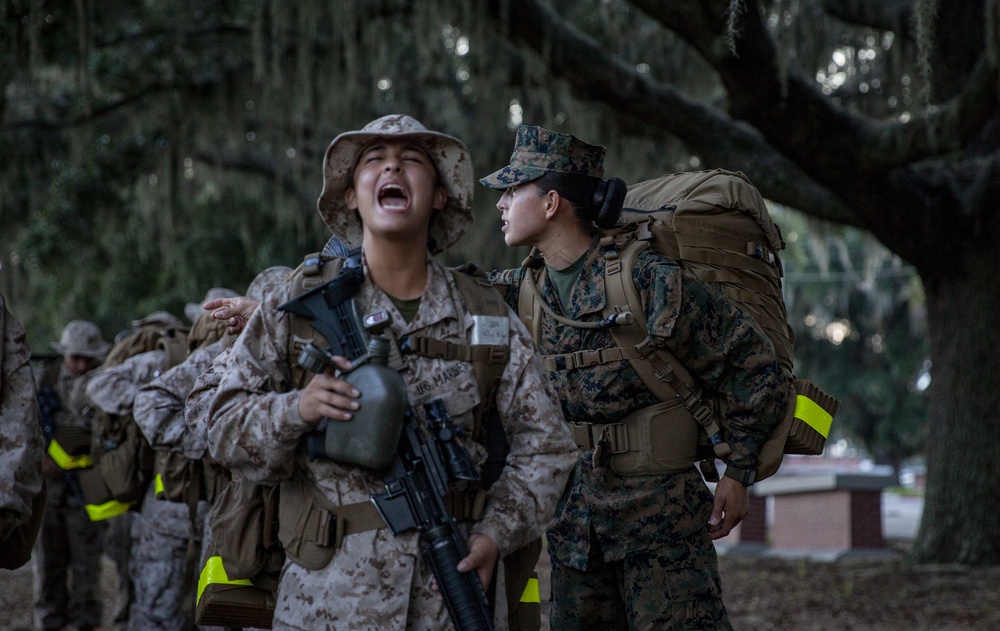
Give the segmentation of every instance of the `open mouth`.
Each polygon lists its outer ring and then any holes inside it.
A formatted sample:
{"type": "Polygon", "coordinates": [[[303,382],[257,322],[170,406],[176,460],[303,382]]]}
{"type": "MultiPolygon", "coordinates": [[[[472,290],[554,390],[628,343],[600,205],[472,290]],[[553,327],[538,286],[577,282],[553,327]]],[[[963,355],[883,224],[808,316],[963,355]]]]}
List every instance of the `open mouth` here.
{"type": "Polygon", "coordinates": [[[409,198],[406,192],[400,186],[393,184],[388,184],[380,189],[378,193],[378,202],[383,208],[399,210],[405,209],[408,205],[409,198]]]}

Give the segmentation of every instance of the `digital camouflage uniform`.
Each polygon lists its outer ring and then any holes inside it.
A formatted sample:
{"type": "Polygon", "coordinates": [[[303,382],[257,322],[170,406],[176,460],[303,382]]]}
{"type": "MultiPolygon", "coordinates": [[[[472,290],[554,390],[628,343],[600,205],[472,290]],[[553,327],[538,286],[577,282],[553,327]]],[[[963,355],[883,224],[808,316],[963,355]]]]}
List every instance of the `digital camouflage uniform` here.
{"type": "MultiPolygon", "coordinates": [[[[132,582],[133,596],[129,614],[129,629],[142,630],[164,629],[189,629],[193,623],[193,610],[189,602],[193,595],[187,564],[189,541],[195,540],[200,546],[200,529],[193,528],[189,510],[185,504],[156,499],[151,484],[139,512],[132,515],[129,573],[132,582]]],[[[167,362],[166,351],[154,350],[133,356],[117,366],[103,370],[92,380],[87,392],[92,402],[109,414],[135,413],[134,406],[140,387],[162,375],[167,362]]]]}
{"type": "MultiPolygon", "coordinates": [[[[42,629],[59,629],[70,624],[82,629],[93,628],[100,624],[102,608],[97,595],[101,569],[100,559],[103,547],[104,524],[90,521],[82,500],[64,472],[47,477],[46,508],[34,555],[34,615],[36,626],[42,629]]],[[[57,377],[51,383],[48,370],[41,370],[36,376],[38,389],[51,387],[62,408],[55,413],[55,427],[81,427],[90,430],[91,410],[85,395],[85,388],[98,371],[93,369],[81,376],[74,374],[63,360],[59,360],[57,377]]],[[[60,352],[100,359],[110,347],[101,337],[100,329],[92,323],[78,320],[67,324],[59,343],[52,346],[60,352]]],[[[60,471],[54,462],[50,462],[50,471],[60,471]]]]}
{"type": "MultiPolygon", "coordinates": [[[[592,451],[582,451],[554,525],[546,532],[552,565],[552,609],[550,622],[553,629],[730,629],[722,599],[716,554],[707,528],[714,498],[696,468],[681,473],[622,477],[606,466],[595,471],[592,451]]],[[[750,470],[770,428],[784,417],[789,386],[767,339],[751,319],[724,299],[721,293],[684,270],[678,263],[648,252],[641,253],[633,268],[633,280],[641,293],[651,344],[669,349],[704,385],[724,396],[728,406],[730,465],[750,470]]],[[[549,373],[568,422],[613,424],[635,411],[659,403],[627,360],[549,373]]],[[[500,189],[530,181],[550,169],[601,177],[603,151],[565,135],[522,125],[511,165],[481,181],[488,186],[500,189]]],[[[547,277],[539,292],[554,312],[574,320],[599,321],[605,304],[605,258],[596,240],[588,252],[568,305],[562,307],[558,293],[547,277]]],[[[539,343],[543,356],[618,347],[609,329],[578,329],[557,322],[543,311],[539,343]]],[[[489,277],[511,306],[516,306],[525,268],[494,272],[489,277]]]]}
{"type": "MultiPolygon", "coordinates": [[[[289,316],[276,310],[291,297],[291,285],[283,285],[268,294],[229,353],[217,359],[213,369],[221,373],[207,417],[210,452],[236,476],[274,484],[292,478],[303,479],[335,506],[369,501],[370,494],[383,491],[385,479],[375,471],[326,459],[308,460],[302,437],[315,426],[302,420],[298,410],[300,392],[292,388],[289,316]]],[[[451,629],[444,602],[431,589],[431,572],[421,557],[418,533],[410,531],[394,536],[387,527],[345,535],[341,547],[324,568],[309,571],[288,558],[282,573],[274,619],[275,629],[363,628],[398,629],[451,629]]],[[[526,330],[508,310],[510,355],[494,397],[511,448],[502,475],[490,488],[482,517],[469,530],[487,535],[498,545],[501,556],[537,538],[551,519],[577,452],[526,330]]],[[[444,209],[432,215],[426,249],[431,256],[454,244],[471,222],[471,161],[465,146],[453,138],[429,131],[409,117],[393,115],[372,122],[361,131],[342,134],[331,144],[324,161],[325,184],[318,205],[325,222],[350,248],[361,244],[362,228],[358,213],[344,208],[343,194],[363,146],[385,136],[393,141],[416,140],[434,160],[442,186],[449,192],[444,209]]],[[[355,300],[360,314],[386,309],[392,316],[392,336],[415,335],[466,345],[475,320],[465,307],[452,272],[427,257],[427,284],[412,322],[406,322],[388,295],[372,283],[365,263],[365,280],[355,300]]],[[[402,373],[409,395],[409,403],[424,425],[423,403],[440,397],[455,422],[471,428],[473,409],[479,402],[479,390],[470,362],[409,355],[402,373]]],[[[467,439],[463,442],[478,465],[486,459],[485,446],[467,439]]],[[[199,398],[200,381],[190,400],[199,398]]],[[[497,629],[506,627],[501,613],[497,629]]]]}
{"type": "MultiPolygon", "coordinates": [[[[0,348],[0,546],[4,545],[9,536],[32,517],[34,499],[45,490],[41,466],[44,451],[44,442],[39,423],[34,380],[30,364],[30,350],[26,342],[24,330],[16,319],[7,310],[4,297],[0,294],[0,327],[3,333],[3,344],[0,348]]],[[[30,545],[30,538],[23,543],[30,545]]],[[[22,559],[11,564],[21,563],[22,559]]]]}

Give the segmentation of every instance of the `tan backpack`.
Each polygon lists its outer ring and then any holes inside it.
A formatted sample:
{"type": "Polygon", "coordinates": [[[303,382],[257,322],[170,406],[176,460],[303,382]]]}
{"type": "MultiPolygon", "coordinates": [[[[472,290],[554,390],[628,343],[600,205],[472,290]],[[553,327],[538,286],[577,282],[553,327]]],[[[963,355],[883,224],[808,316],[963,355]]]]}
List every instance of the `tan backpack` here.
{"type": "MultiPolygon", "coordinates": [[[[750,315],[770,339],[782,368],[792,375],[793,332],[789,326],[781,289],[782,266],[778,253],[784,246],[779,228],[774,224],[759,192],[742,173],[717,170],[672,174],[629,186],[619,224],[603,231],[600,242],[606,258],[605,275],[606,307],[604,316],[623,324],[609,328],[619,348],[546,357],[547,367],[577,367],[627,359],[648,388],[664,403],[633,414],[619,423],[574,429],[579,445],[594,448],[602,437],[611,451],[611,468],[623,474],[654,474],[686,470],[695,460],[701,460],[708,479],[717,479],[713,462],[732,453],[726,441],[725,411],[719,398],[707,393],[674,355],[665,349],[650,349],[641,297],[633,281],[632,272],[637,255],[647,249],[680,262],[697,277],[722,289],[728,299],[750,315]]],[[[748,484],[774,474],[786,453],[817,455],[822,453],[839,402],[807,381],[795,380],[794,400],[785,419],[773,429],[761,451],[754,471],[726,474],[748,484]]],[[[591,326],[556,315],[539,296],[540,272],[529,268],[519,293],[518,313],[537,340],[543,311],[568,326],[591,326]]],[[[541,263],[537,256],[528,265],[541,263]]]]}
{"type": "MultiPolygon", "coordinates": [[[[91,420],[94,439],[92,450],[94,466],[81,473],[80,480],[88,514],[92,521],[100,521],[122,514],[141,500],[153,476],[154,453],[131,414],[118,415],[97,411],[91,420]]],[[[165,369],[182,362],[187,355],[187,328],[150,323],[140,326],[114,345],[102,365],[101,370],[119,365],[138,354],[154,350],[164,350],[167,356],[165,369]]]]}

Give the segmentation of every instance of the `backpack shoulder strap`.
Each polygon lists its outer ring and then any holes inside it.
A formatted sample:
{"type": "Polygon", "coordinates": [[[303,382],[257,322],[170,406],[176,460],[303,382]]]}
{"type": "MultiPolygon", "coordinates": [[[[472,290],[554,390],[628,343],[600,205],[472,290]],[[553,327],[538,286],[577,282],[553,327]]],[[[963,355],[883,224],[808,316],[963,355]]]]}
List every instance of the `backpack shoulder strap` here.
{"type": "Polygon", "coordinates": [[[705,429],[719,459],[727,457],[731,451],[723,436],[720,426],[711,408],[702,400],[697,382],[676,356],[666,348],[652,346],[649,336],[642,298],[633,280],[635,262],[640,253],[649,247],[649,241],[636,240],[627,244],[622,251],[609,247],[605,253],[606,260],[605,271],[606,311],[621,305],[628,305],[632,318],[618,326],[611,327],[610,331],[617,344],[624,349],[636,349],[638,353],[628,353],[626,357],[645,385],[661,400],[668,400],[676,396],[705,429]]]}
{"type": "Polygon", "coordinates": [[[187,342],[188,330],[183,328],[170,328],[163,331],[161,336],[156,345],[157,348],[165,351],[166,355],[166,363],[163,370],[171,368],[180,364],[188,357],[188,347],[187,342]]]}

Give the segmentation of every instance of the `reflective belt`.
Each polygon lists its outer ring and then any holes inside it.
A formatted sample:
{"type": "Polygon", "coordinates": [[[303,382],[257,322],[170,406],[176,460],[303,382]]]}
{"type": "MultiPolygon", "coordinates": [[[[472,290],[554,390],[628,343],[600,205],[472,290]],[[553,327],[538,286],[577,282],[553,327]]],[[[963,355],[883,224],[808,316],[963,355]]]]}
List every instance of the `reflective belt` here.
{"type": "Polygon", "coordinates": [[[244,579],[230,580],[225,570],[221,556],[212,556],[207,560],[199,578],[196,605],[197,605],[205,589],[210,585],[218,585],[222,584],[229,585],[252,586],[250,579],[244,579]]]}
{"type": "Polygon", "coordinates": [[[162,496],[165,490],[164,485],[161,474],[157,473],[154,479],[154,494],[158,497],[162,496]]]}
{"type": "Polygon", "coordinates": [[[528,581],[520,599],[520,603],[540,603],[540,593],[538,579],[536,578],[530,578],[528,581]]]}
{"type": "Polygon", "coordinates": [[[794,416],[808,425],[825,438],[827,438],[833,420],[833,416],[814,401],[805,395],[800,394],[796,396],[796,404],[794,416]]]}
{"type": "Polygon", "coordinates": [[[60,468],[64,470],[69,470],[87,468],[93,466],[93,461],[90,455],[85,454],[77,456],[71,456],[65,450],[55,439],[49,442],[48,453],[60,468]]]}
{"type": "Polygon", "coordinates": [[[120,515],[128,511],[134,502],[120,502],[116,500],[112,500],[98,505],[88,504],[84,506],[89,518],[93,522],[100,521],[120,515]]]}

